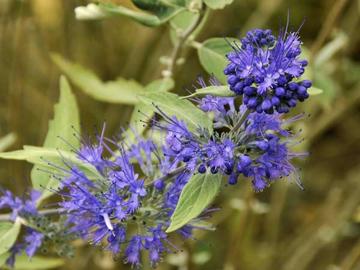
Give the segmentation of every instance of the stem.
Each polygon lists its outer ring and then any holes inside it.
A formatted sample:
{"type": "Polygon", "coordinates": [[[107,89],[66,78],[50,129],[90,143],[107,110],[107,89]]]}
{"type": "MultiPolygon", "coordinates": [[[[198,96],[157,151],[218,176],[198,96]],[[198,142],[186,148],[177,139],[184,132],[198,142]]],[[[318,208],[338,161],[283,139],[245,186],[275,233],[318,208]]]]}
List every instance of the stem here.
{"type": "MultiPolygon", "coordinates": [[[[59,208],[53,208],[55,209],[51,209],[39,210],[38,213],[42,215],[51,215],[58,214],[58,213],[63,211],[65,209],[59,208]]],[[[1,214],[0,217],[0,221],[11,221],[10,216],[10,214],[1,214]]]]}
{"type": "Polygon", "coordinates": [[[185,30],[180,34],[171,54],[167,69],[164,70],[163,75],[165,77],[173,77],[176,67],[176,63],[178,59],[182,52],[184,46],[186,42],[187,42],[191,35],[197,28],[201,23],[204,17],[206,6],[204,5],[202,9],[199,11],[199,15],[197,19],[185,30]]]}
{"type": "Polygon", "coordinates": [[[246,120],[251,112],[249,109],[246,109],[246,110],[243,114],[239,120],[232,129],[231,132],[233,133],[237,131],[242,125],[246,120]]]}
{"type": "Polygon", "coordinates": [[[168,174],[154,180],[147,184],[145,185],[150,185],[154,183],[156,181],[163,181],[167,179],[169,179],[181,173],[186,170],[186,166],[182,166],[178,168],[168,173],[168,174]]]}

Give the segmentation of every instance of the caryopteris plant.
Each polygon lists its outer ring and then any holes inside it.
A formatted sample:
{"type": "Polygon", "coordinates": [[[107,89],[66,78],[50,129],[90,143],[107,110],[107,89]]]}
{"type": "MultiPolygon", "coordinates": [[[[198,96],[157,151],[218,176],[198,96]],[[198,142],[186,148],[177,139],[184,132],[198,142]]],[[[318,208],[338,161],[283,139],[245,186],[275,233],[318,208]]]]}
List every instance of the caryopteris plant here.
{"type": "MultiPolygon", "coordinates": [[[[60,80],[60,101],[55,107],[54,119],[49,123],[49,129],[43,147],[24,146],[22,150],[0,154],[0,158],[25,160],[36,165],[30,174],[33,186],[28,196],[17,197],[7,190],[1,190],[0,208],[9,212],[0,216],[0,264],[13,267],[24,252],[29,257],[47,251],[69,257],[74,255],[74,241],[79,239],[112,252],[114,256],[137,268],[157,266],[166,253],[181,251],[181,239],[187,242],[195,230],[209,230],[213,228],[206,220],[216,209],[211,204],[224,185],[237,185],[232,188],[241,188],[242,182],[251,181],[254,191],[260,192],[282,177],[294,182],[303,190],[303,186],[292,160],[305,157],[306,153],[298,152],[291,147],[301,141],[300,133],[290,128],[292,123],[303,119],[304,113],[287,116],[288,112],[309,97],[312,84],[308,78],[302,78],[308,62],[302,55],[300,31],[291,32],[288,24],[275,36],[271,30],[253,29],[242,38],[214,38],[201,42],[194,40],[204,24],[209,9],[221,9],[233,1],[221,0],[180,0],[158,1],[132,0],[139,9],[134,10],[108,3],[90,4],[85,7],[77,7],[75,11],[77,19],[104,19],[109,17],[126,16],[147,26],[169,25],[174,47],[170,55],[162,57],[163,68],[162,77],[145,86],[138,83],[120,78],[114,82],[103,83],[91,72],[56,55],[52,59],[71,81],[87,94],[98,100],[135,106],[129,125],[119,136],[105,137],[105,126],[94,136],[89,138],[80,134],[79,112],[75,98],[65,77],[60,80]],[[174,75],[183,61],[183,51],[188,47],[195,47],[201,63],[209,75],[194,80],[195,89],[185,98],[169,92],[174,86],[174,75]],[[54,196],[52,202],[47,201],[50,196],[54,196]]],[[[56,258],[44,262],[55,266],[63,263],[56,258]]]]}

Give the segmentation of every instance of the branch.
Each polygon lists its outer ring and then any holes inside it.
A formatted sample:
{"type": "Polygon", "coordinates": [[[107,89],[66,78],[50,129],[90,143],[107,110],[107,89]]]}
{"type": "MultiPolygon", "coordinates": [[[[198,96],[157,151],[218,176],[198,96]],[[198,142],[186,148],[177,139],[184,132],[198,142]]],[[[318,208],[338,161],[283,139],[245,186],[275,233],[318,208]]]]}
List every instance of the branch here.
{"type": "MultiPolygon", "coordinates": [[[[54,215],[59,213],[65,210],[61,208],[55,208],[53,209],[48,209],[40,210],[37,212],[41,215],[54,215]]],[[[0,217],[0,221],[13,221],[10,218],[10,214],[1,214],[0,217]]]]}
{"type": "Polygon", "coordinates": [[[185,30],[180,34],[171,54],[169,62],[167,67],[163,72],[163,76],[166,77],[173,77],[174,72],[175,72],[177,61],[182,52],[183,49],[185,44],[188,40],[193,32],[200,26],[205,16],[206,6],[204,5],[202,9],[199,11],[199,15],[197,19],[185,30]]]}

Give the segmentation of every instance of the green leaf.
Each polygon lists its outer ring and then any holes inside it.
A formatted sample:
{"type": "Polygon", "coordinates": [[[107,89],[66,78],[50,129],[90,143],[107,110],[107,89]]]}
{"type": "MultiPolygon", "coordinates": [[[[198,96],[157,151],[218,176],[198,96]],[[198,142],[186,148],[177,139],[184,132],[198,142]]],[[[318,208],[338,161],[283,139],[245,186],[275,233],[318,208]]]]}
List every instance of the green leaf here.
{"type": "Polygon", "coordinates": [[[56,54],[52,54],[52,59],[57,65],[67,76],[70,80],[86,94],[97,100],[111,103],[126,104],[135,104],[138,102],[137,95],[142,93],[144,89],[140,84],[135,81],[131,80],[126,80],[122,78],[119,78],[115,81],[103,82],[91,71],[77,64],[71,62],[56,54]]]}
{"type": "Polygon", "coordinates": [[[93,179],[102,178],[94,167],[77,158],[77,157],[74,153],[53,148],[49,148],[32,146],[25,145],[22,150],[16,150],[16,151],[0,153],[0,158],[4,159],[21,160],[25,160],[30,163],[40,165],[47,169],[53,170],[54,168],[53,164],[59,166],[63,168],[66,167],[64,162],[76,166],[86,174],[89,178],[93,179]],[[52,164],[48,164],[51,162],[52,164]]]}
{"type": "Polygon", "coordinates": [[[139,96],[140,100],[149,105],[156,105],[164,112],[169,116],[175,116],[179,119],[185,121],[189,129],[193,131],[196,131],[198,127],[206,128],[212,131],[212,122],[210,118],[206,114],[191,103],[190,101],[181,99],[175,94],[168,93],[162,92],[150,92],[143,95],[139,96]]]}
{"type": "MultiPolygon", "coordinates": [[[[223,72],[229,61],[226,58],[226,54],[232,51],[232,48],[226,40],[225,38],[212,38],[207,40],[198,46],[197,47],[198,56],[201,64],[204,68],[209,74],[214,74],[217,79],[224,84],[228,83],[226,77],[223,72]]],[[[234,41],[237,39],[231,38],[226,38],[230,42],[234,41]]]]}
{"type": "Polygon", "coordinates": [[[312,88],[308,89],[308,94],[312,96],[322,94],[323,92],[323,90],[319,88],[315,87],[310,87],[312,88]]]}
{"type": "Polygon", "coordinates": [[[5,136],[0,138],[0,152],[4,151],[5,150],[9,147],[15,142],[17,137],[15,133],[10,133],[6,135],[5,136]]]}
{"type": "Polygon", "coordinates": [[[4,266],[5,262],[6,264],[6,261],[10,255],[7,251],[6,253],[2,254],[1,256],[0,254],[0,269],[2,269],[1,267],[4,266]]]}
{"type": "Polygon", "coordinates": [[[330,106],[331,102],[333,102],[337,94],[340,89],[339,85],[335,79],[322,69],[317,69],[315,70],[314,71],[314,75],[313,84],[316,88],[323,89],[323,92],[320,100],[322,104],[326,106],[330,106]]]}
{"type": "Polygon", "coordinates": [[[191,11],[185,10],[184,10],[171,19],[170,23],[171,27],[170,35],[171,41],[175,44],[177,40],[178,36],[177,32],[181,32],[180,33],[189,27],[197,20],[200,15],[199,13],[189,12],[191,11]]]}
{"type": "Polygon", "coordinates": [[[69,84],[67,80],[64,76],[61,76],[60,81],[60,94],[59,101],[54,107],[54,117],[49,123],[49,128],[44,143],[44,147],[57,147],[63,150],[71,150],[73,146],[73,148],[77,149],[80,147],[80,143],[79,139],[74,136],[74,130],[78,132],[80,131],[80,117],[75,95],[72,92],[69,84]],[[59,140],[58,136],[59,136],[64,140],[59,140]]]}
{"type": "Polygon", "coordinates": [[[0,255],[2,255],[8,251],[14,244],[17,238],[20,231],[21,225],[20,221],[16,219],[15,223],[7,222],[1,222],[0,225],[0,255]]]}
{"type": "Polygon", "coordinates": [[[232,0],[204,0],[204,2],[206,5],[212,9],[222,9],[227,5],[231,4],[234,1],[232,0]]]}
{"type": "Polygon", "coordinates": [[[180,12],[185,9],[184,7],[177,5],[169,3],[169,4],[162,1],[152,1],[154,0],[146,1],[132,1],[140,8],[150,13],[140,12],[125,7],[107,3],[103,3],[99,4],[99,6],[103,12],[110,16],[113,15],[119,15],[128,17],[137,21],[147,26],[158,26],[166,22],[180,12]]]}
{"type": "Polygon", "coordinates": [[[188,98],[196,96],[201,96],[208,95],[224,97],[231,97],[235,96],[235,93],[229,89],[229,86],[225,85],[227,86],[211,86],[203,88],[198,89],[193,93],[192,94],[185,97],[183,98],[188,98]]]}
{"type": "MultiPolygon", "coordinates": [[[[154,106],[145,103],[140,101],[137,105],[135,105],[134,109],[131,116],[129,126],[133,129],[139,134],[142,134],[146,128],[145,124],[146,123],[142,122],[147,120],[147,118],[151,118],[154,114],[154,106]]],[[[173,79],[169,78],[165,78],[163,79],[159,79],[152,82],[148,84],[145,88],[145,92],[165,92],[170,90],[174,87],[174,83],[173,79]]],[[[129,142],[133,142],[135,138],[133,130],[128,129],[126,133],[127,138],[129,142]]]]}
{"type": "MultiPolygon", "coordinates": [[[[80,132],[80,118],[75,96],[72,93],[69,85],[65,77],[60,77],[60,94],[59,103],[54,106],[54,119],[50,121],[48,131],[44,143],[44,147],[49,148],[58,148],[62,150],[69,151],[72,149],[78,149],[80,145],[79,139],[73,135],[74,131],[80,132]]],[[[35,165],[31,172],[31,176],[33,187],[38,190],[43,192],[43,193],[38,203],[53,194],[50,190],[56,189],[59,185],[59,181],[52,179],[48,173],[42,172],[40,169],[44,166],[35,165]]]]}
{"type": "Polygon", "coordinates": [[[55,268],[62,266],[65,263],[63,259],[58,258],[54,258],[35,256],[31,258],[29,258],[24,254],[21,255],[16,257],[14,268],[8,268],[6,269],[23,270],[43,270],[55,268]]]}
{"type": "Polygon", "coordinates": [[[145,91],[148,92],[165,92],[171,90],[175,85],[173,79],[169,78],[165,78],[161,79],[155,80],[150,83],[147,86],[146,84],[145,91]]]}
{"type": "Polygon", "coordinates": [[[199,17],[199,13],[189,12],[191,11],[185,10],[177,14],[172,20],[171,18],[170,25],[174,28],[179,30],[183,30],[187,28],[199,17]]]}
{"type": "Polygon", "coordinates": [[[193,219],[199,216],[203,211],[214,199],[218,193],[220,189],[222,180],[222,176],[219,174],[197,174],[193,175],[182,191],[177,205],[175,210],[171,218],[171,223],[166,232],[172,232],[180,228],[186,224],[193,219]]]}

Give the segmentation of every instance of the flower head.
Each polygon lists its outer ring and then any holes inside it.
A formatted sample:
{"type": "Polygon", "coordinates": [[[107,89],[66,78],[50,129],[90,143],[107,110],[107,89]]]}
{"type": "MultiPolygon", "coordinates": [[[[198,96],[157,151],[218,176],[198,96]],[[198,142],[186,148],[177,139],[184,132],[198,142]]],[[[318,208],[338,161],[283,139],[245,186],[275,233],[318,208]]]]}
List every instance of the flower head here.
{"type": "MultiPolygon", "coordinates": [[[[230,126],[230,130],[219,133],[210,134],[205,132],[193,133],[188,130],[185,123],[174,118],[168,121],[167,125],[159,125],[161,129],[169,131],[167,133],[176,139],[176,151],[173,151],[173,140],[167,140],[163,147],[169,161],[177,165],[181,162],[185,163],[186,168],[193,173],[196,169],[199,173],[220,173],[228,176],[228,180],[229,184],[236,184],[239,176],[242,175],[252,179],[253,186],[256,191],[261,191],[275,180],[292,175],[295,177],[296,183],[300,183],[295,167],[291,164],[291,160],[296,157],[301,157],[305,155],[304,153],[293,153],[290,149],[294,136],[282,126],[289,123],[302,118],[298,116],[288,120],[282,120],[279,113],[270,114],[253,112],[248,115],[237,131],[231,130],[231,126],[245,115],[246,107],[242,105],[238,111],[233,111],[228,116],[225,122],[227,126],[230,126]],[[177,131],[172,127],[175,126],[182,126],[177,131]]],[[[198,104],[202,104],[200,100],[198,104]]]]}
{"type": "Polygon", "coordinates": [[[246,36],[241,41],[241,47],[234,43],[232,52],[227,55],[229,63],[224,72],[227,76],[230,89],[237,94],[243,96],[243,103],[251,110],[260,113],[264,112],[271,115],[274,111],[281,113],[286,113],[300,101],[304,101],[309,95],[306,90],[312,86],[310,80],[296,81],[304,72],[307,65],[307,60],[300,59],[301,49],[301,42],[297,32],[293,32],[289,33],[283,32],[276,39],[269,30],[256,29],[248,32],[246,36]]]}
{"type": "MultiPolygon", "coordinates": [[[[147,249],[152,266],[156,265],[165,251],[169,250],[167,246],[169,241],[165,232],[170,223],[170,218],[177,204],[182,189],[191,175],[187,171],[181,171],[174,175],[168,176],[171,170],[178,165],[168,163],[167,159],[160,159],[160,150],[151,139],[144,139],[138,136],[137,143],[126,147],[106,139],[110,143],[116,147],[113,151],[103,138],[93,146],[83,145],[84,149],[100,149],[100,143],[102,148],[102,153],[93,158],[81,159],[87,164],[94,167],[99,173],[95,175],[90,175],[83,172],[79,173],[79,169],[75,167],[70,168],[67,174],[60,179],[63,189],[59,193],[64,197],[60,205],[64,210],[71,233],[75,233],[95,245],[102,245],[116,255],[123,252],[125,262],[137,266],[141,263],[140,252],[147,249]],[[103,155],[106,149],[108,158],[103,155]],[[134,166],[135,161],[138,165],[134,166]]],[[[168,153],[178,153],[177,142],[183,129],[183,124],[174,121],[167,137],[168,153]]],[[[181,234],[184,229],[189,230],[190,224],[177,231],[181,234]]],[[[82,148],[78,153],[85,153],[82,148]]]]}

